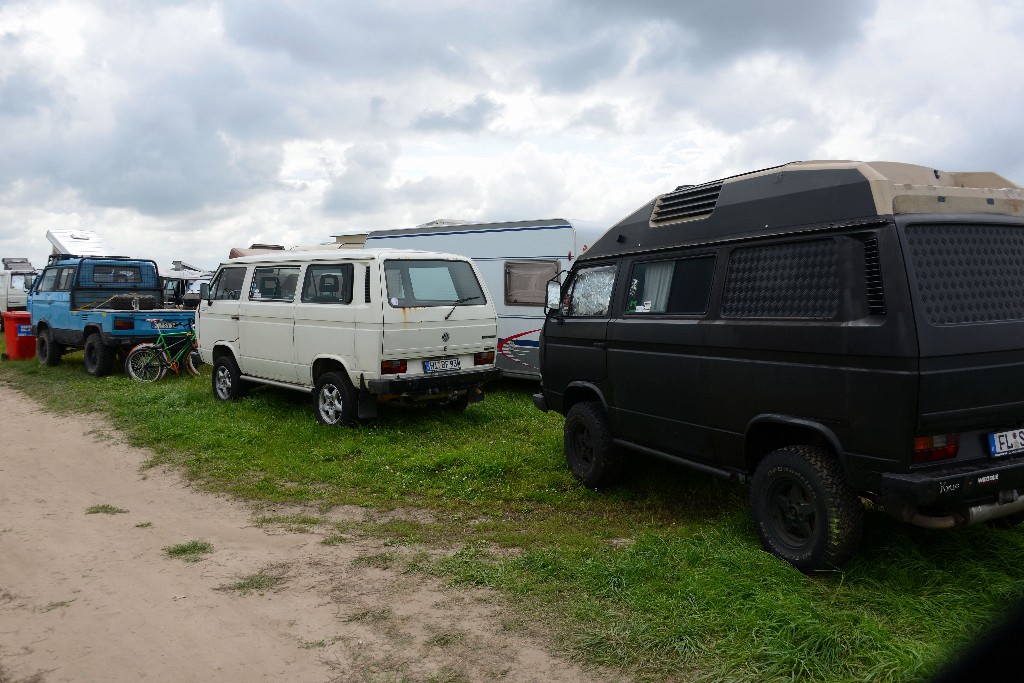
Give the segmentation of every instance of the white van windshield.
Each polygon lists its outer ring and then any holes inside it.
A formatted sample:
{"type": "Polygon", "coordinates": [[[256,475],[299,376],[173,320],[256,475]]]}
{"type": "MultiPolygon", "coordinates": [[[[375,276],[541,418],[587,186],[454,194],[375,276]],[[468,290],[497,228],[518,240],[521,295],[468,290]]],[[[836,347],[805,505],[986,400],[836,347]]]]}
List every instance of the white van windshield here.
{"type": "Polygon", "coordinates": [[[426,260],[387,260],[384,265],[388,299],[391,307],[420,307],[466,305],[481,305],[486,303],[486,298],[470,264],[464,261],[426,260]]]}

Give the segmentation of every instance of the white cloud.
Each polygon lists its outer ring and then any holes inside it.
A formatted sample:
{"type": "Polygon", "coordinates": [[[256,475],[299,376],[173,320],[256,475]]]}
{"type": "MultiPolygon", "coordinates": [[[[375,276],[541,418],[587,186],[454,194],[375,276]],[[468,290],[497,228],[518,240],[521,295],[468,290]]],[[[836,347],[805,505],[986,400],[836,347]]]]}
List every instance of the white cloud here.
{"type": "Polygon", "coordinates": [[[319,242],[347,229],[412,225],[436,218],[512,220],[560,216],[612,223],[672,187],[803,158],[892,159],[952,169],[988,169],[1024,183],[1018,111],[1024,98],[1024,8],[1017,3],[972,1],[823,3],[807,0],[780,5],[753,0],[684,4],[667,0],[483,3],[449,0],[434,3],[206,0],[123,4],[91,0],[12,0],[0,9],[0,252],[45,260],[47,227],[93,228],[130,255],[214,264],[232,247],[258,241],[294,244],[319,242]]]}

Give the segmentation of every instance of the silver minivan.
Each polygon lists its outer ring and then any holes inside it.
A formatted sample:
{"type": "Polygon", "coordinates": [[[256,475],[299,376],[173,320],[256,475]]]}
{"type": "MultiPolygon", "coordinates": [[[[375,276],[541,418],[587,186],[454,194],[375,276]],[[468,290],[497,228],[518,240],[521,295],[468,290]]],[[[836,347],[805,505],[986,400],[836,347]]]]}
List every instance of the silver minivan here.
{"type": "Polygon", "coordinates": [[[483,385],[501,376],[495,365],[497,323],[494,305],[473,261],[462,256],[430,252],[378,249],[291,251],[234,259],[220,264],[209,286],[203,286],[196,317],[199,352],[213,367],[213,392],[219,400],[239,399],[249,383],[260,383],[312,393],[318,421],[331,426],[376,416],[379,401],[419,402],[438,401],[458,409],[483,399],[483,385]]]}

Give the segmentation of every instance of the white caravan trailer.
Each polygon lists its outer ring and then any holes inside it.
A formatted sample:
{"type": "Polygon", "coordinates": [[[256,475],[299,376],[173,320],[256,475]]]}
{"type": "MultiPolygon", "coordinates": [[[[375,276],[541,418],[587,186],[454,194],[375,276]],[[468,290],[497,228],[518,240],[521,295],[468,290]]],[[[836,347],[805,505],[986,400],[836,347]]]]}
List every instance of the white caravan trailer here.
{"type": "MultiPolygon", "coordinates": [[[[26,258],[3,258],[0,270],[0,314],[9,311],[26,311],[27,292],[38,272],[26,258]]],[[[3,325],[2,315],[0,315],[0,331],[4,330],[3,325]]]]}
{"type": "MultiPolygon", "coordinates": [[[[590,226],[575,226],[564,218],[496,223],[466,223],[457,221],[439,220],[412,228],[370,231],[366,233],[366,246],[447,252],[470,257],[477,265],[493,297],[498,317],[498,366],[505,376],[538,379],[539,332],[543,324],[546,282],[571,266],[573,261],[602,235],[606,229],[590,226]]],[[[341,235],[334,238],[351,246],[361,236],[341,235]]]]}

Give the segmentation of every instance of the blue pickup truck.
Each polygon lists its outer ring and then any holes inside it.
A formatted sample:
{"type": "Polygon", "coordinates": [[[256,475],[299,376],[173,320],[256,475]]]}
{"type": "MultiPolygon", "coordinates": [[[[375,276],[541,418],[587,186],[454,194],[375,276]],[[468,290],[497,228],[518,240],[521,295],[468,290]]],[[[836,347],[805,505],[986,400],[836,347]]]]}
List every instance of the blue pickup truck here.
{"type": "Polygon", "coordinates": [[[109,374],[119,353],[125,353],[138,343],[155,341],[159,331],[185,331],[194,319],[194,310],[163,309],[162,293],[157,265],[150,260],[110,257],[54,256],[36,280],[28,296],[27,307],[31,315],[32,331],[37,341],[37,357],[40,363],[53,366],[60,363],[62,355],[70,349],[84,349],[86,371],[99,378],[109,374]]]}

